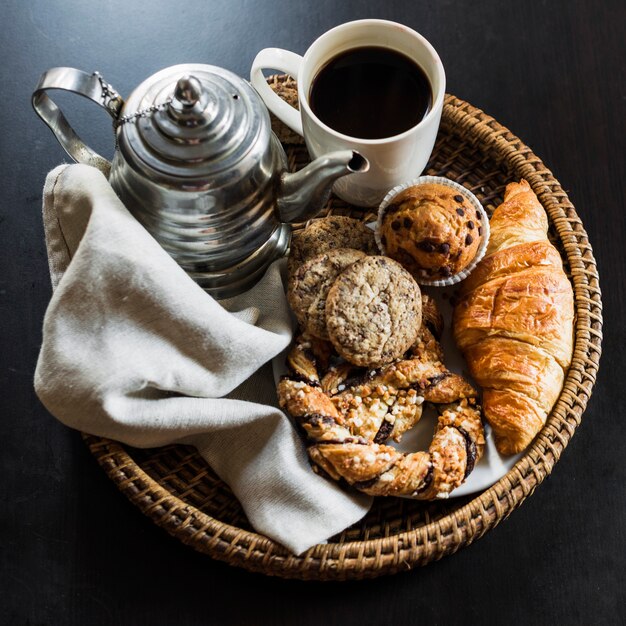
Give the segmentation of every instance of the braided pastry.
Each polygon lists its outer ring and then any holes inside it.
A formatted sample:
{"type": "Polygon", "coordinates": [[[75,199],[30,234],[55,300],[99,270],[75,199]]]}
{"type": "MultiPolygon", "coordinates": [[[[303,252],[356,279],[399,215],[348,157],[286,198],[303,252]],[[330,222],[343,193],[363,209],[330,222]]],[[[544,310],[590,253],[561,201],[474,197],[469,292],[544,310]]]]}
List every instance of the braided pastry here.
{"type": "Polygon", "coordinates": [[[279,382],[278,394],[281,407],[301,425],[307,435],[309,455],[316,468],[336,480],[342,480],[369,495],[390,495],[429,499],[445,497],[465,480],[483,453],[484,437],[476,391],[460,376],[449,371],[441,361],[441,348],[434,333],[441,333],[441,319],[431,300],[431,315],[425,315],[418,339],[404,359],[374,370],[356,367],[337,357],[330,343],[303,335],[296,342],[287,359],[290,373],[279,382]],[[419,421],[424,401],[436,404],[439,414],[436,431],[428,452],[402,453],[383,443],[390,437],[398,441],[405,432],[419,421]]]}

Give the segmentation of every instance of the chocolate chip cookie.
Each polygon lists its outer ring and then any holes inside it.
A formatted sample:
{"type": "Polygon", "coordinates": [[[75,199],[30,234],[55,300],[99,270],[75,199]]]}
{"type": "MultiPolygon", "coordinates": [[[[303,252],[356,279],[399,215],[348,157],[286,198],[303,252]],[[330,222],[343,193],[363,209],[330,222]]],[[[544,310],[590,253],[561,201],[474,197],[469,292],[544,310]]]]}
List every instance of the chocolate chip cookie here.
{"type": "Polygon", "coordinates": [[[322,339],[329,339],[326,324],[326,296],[338,275],[357,261],[366,258],[365,252],[347,248],[338,248],[317,255],[307,261],[296,270],[289,279],[287,295],[289,303],[301,326],[304,330],[315,337],[322,339]]]}
{"type": "Polygon", "coordinates": [[[288,262],[288,269],[290,275],[309,259],[321,253],[338,248],[350,248],[360,250],[367,254],[379,254],[373,231],[361,221],[353,218],[342,216],[329,216],[312,220],[305,229],[298,231],[293,234],[288,262]]]}
{"type": "Polygon", "coordinates": [[[326,324],[329,338],[340,355],[353,364],[368,367],[377,367],[402,357],[416,340],[421,323],[421,294],[418,285],[409,273],[397,262],[382,256],[371,256],[360,260],[338,275],[328,294],[326,301],[326,324]]]}

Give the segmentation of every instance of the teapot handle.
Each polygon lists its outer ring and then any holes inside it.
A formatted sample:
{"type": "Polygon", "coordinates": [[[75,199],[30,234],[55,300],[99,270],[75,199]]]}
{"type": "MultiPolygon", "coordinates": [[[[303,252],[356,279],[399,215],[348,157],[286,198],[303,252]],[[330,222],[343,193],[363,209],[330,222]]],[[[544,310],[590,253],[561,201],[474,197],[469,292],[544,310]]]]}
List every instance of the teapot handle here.
{"type": "Polygon", "coordinates": [[[52,89],[58,89],[71,92],[86,97],[105,109],[115,121],[118,117],[124,102],[117,92],[107,83],[103,80],[99,72],[88,73],[73,68],[63,67],[57,67],[50,69],[43,73],[32,95],[32,104],[35,111],[50,128],[63,148],[74,161],[96,167],[108,176],[111,165],[109,161],[85,145],[70,125],[61,111],[46,92],[52,89]]]}

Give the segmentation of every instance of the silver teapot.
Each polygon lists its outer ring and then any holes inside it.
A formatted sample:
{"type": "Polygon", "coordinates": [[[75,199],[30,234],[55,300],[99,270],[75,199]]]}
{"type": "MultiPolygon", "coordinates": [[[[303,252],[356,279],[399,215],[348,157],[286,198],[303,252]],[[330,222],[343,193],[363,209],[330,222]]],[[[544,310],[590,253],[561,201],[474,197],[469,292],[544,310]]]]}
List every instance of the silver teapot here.
{"type": "Polygon", "coordinates": [[[163,69],[141,83],[125,102],[97,71],[91,74],[72,68],[52,68],[42,75],[32,97],[33,108],[51,129],[72,160],[97,167],[107,175],[114,190],[133,215],[200,286],[217,298],[231,297],[248,289],[261,277],[269,264],[288,250],[292,222],[302,222],[316,215],[326,201],[334,180],[349,173],[366,171],[370,164],[359,154],[349,150],[333,152],[317,159],[297,173],[288,173],[287,155],[271,129],[269,114],[259,95],[249,83],[228,70],[204,64],[182,64],[163,69]],[[117,146],[112,164],[89,148],[79,138],[47,92],[55,88],[80,94],[99,104],[112,116],[117,146]]]}

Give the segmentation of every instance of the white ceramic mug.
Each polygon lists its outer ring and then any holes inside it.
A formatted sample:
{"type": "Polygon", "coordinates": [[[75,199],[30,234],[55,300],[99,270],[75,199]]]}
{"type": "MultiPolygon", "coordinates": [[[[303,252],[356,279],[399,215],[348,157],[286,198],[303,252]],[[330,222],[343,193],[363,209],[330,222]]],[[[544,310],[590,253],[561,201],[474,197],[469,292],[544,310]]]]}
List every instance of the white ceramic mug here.
{"type": "Polygon", "coordinates": [[[419,176],[425,168],[433,148],[442,112],[445,90],[445,72],[438,54],[429,42],[415,31],[403,25],[386,20],[368,19],[342,24],[328,31],[314,41],[303,56],[278,48],[261,49],[251,67],[251,81],[272,113],[298,134],[304,137],[310,156],[316,158],[331,151],[349,149],[359,151],[370,163],[369,171],[343,177],[336,182],[333,189],[338,196],[350,203],[360,206],[377,206],[391,188],[419,176]],[[310,107],[309,96],[312,82],[321,68],[330,60],[344,51],[363,46],[378,46],[396,50],[413,59],[424,71],[432,88],[432,106],[423,119],[415,126],[400,134],[380,139],[360,139],[348,136],[334,130],[317,118],[310,107]],[[262,69],[275,69],[290,75],[297,80],[300,112],[292,107],[274,93],[265,80],[262,69]]]}

